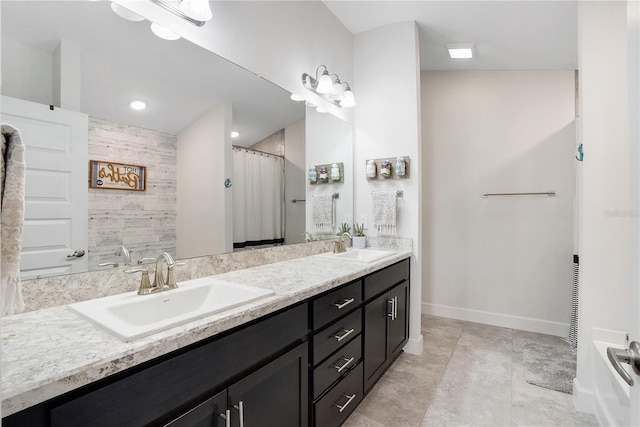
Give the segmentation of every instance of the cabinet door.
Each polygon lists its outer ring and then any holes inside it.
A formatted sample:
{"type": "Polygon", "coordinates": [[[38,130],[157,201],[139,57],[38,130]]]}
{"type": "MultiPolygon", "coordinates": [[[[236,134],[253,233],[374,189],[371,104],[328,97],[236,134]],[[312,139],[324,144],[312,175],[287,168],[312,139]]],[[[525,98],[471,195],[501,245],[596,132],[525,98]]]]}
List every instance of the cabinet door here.
{"type": "Polygon", "coordinates": [[[364,336],[364,351],[363,355],[364,363],[364,386],[365,394],[370,389],[384,371],[388,360],[387,319],[390,312],[390,303],[389,294],[386,293],[366,304],[365,309],[364,336]]]}
{"type": "Polygon", "coordinates": [[[308,346],[306,342],[292,350],[231,386],[228,390],[228,403],[231,410],[231,425],[235,427],[240,426],[239,419],[243,417],[243,425],[247,427],[262,426],[285,426],[290,427],[301,426],[308,426],[309,421],[308,412],[308,346]]]}
{"type": "Polygon", "coordinates": [[[227,393],[225,389],[223,391],[209,399],[175,419],[164,425],[164,427],[225,427],[226,423],[225,417],[230,415],[225,412],[227,409],[227,393]]]}
{"type": "Polygon", "coordinates": [[[409,285],[407,281],[402,284],[397,286],[390,291],[389,297],[392,302],[391,307],[393,312],[391,317],[388,317],[389,325],[388,329],[389,337],[389,346],[390,360],[392,361],[401,351],[408,339],[409,316],[407,303],[408,299],[409,285]]]}

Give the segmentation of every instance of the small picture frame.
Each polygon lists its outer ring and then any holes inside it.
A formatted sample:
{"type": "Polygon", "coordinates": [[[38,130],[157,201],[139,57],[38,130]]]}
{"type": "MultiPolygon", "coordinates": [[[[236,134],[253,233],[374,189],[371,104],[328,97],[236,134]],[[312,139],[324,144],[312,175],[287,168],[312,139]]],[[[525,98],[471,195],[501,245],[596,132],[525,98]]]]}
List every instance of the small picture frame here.
{"type": "Polygon", "coordinates": [[[146,166],[137,165],[104,161],[90,160],[89,167],[89,188],[137,191],[146,191],[146,166]]]}

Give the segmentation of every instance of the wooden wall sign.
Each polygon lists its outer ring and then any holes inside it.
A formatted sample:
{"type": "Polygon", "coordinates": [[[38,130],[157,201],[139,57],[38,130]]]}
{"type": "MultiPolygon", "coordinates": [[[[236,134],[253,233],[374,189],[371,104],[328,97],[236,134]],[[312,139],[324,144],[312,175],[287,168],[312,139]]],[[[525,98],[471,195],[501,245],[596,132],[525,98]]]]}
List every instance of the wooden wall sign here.
{"type": "Polygon", "coordinates": [[[90,188],[112,189],[117,190],[146,191],[146,168],[145,166],[90,160],[89,171],[89,184],[90,188]]]}

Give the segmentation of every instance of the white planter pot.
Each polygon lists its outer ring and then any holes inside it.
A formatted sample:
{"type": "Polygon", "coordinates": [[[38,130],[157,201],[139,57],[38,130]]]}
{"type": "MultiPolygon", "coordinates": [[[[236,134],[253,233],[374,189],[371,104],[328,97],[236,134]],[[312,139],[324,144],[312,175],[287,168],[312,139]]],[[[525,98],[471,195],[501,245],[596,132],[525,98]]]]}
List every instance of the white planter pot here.
{"type": "Polygon", "coordinates": [[[366,236],[355,236],[353,237],[352,238],[352,247],[358,249],[364,249],[366,246],[366,236]]]}

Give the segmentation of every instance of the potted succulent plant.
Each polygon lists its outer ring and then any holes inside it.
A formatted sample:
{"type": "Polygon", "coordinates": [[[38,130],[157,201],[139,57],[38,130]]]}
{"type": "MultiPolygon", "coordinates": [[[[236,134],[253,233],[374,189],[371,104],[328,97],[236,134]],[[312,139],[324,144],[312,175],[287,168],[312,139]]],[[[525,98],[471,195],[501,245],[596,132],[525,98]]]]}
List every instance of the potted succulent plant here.
{"type": "Polygon", "coordinates": [[[353,227],[354,231],[352,240],[352,244],[353,248],[357,248],[362,249],[366,247],[366,236],[364,232],[364,224],[354,224],[353,227]]]}
{"type": "Polygon", "coordinates": [[[346,223],[342,223],[338,229],[338,230],[336,234],[337,236],[341,236],[344,232],[349,233],[351,232],[351,227],[346,223]]]}

